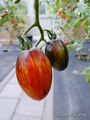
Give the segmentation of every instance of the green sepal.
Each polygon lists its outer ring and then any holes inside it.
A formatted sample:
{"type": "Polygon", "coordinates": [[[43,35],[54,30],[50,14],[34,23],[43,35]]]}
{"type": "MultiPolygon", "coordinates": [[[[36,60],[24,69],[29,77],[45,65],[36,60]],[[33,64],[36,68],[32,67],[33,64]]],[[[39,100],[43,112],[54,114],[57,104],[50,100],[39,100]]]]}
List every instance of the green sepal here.
{"type": "Polygon", "coordinates": [[[20,42],[19,47],[21,51],[24,50],[32,48],[32,42],[24,35],[20,36],[18,36],[19,42],[19,44],[20,42]]]}
{"type": "Polygon", "coordinates": [[[55,40],[57,37],[56,33],[52,30],[45,29],[44,31],[46,31],[50,40],[55,40]]]}

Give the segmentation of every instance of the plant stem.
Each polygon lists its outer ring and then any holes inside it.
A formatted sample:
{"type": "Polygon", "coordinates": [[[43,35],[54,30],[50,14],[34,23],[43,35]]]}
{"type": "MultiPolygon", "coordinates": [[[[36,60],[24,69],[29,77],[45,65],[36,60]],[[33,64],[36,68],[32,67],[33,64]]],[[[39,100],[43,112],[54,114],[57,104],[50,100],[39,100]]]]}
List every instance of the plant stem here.
{"type": "Polygon", "coordinates": [[[37,27],[39,29],[40,35],[40,40],[36,42],[38,43],[35,44],[35,46],[39,46],[37,45],[42,41],[44,41],[46,44],[46,41],[44,37],[44,32],[40,24],[39,15],[39,0],[34,0],[34,8],[35,16],[35,20],[34,24],[33,24],[25,31],[24,35],[26,35],[33,27],[37,27]]]}
{"type": "Polygon", "coordinates": [[[33,24],[25,31],[24,35],[26,35],[34,26],[35,28],[35,24],[33,24]]]}
{"type": "Polygon", "coordinates": [[[38,26],[39,22],[39,0],[34,0],[34,6],[35,18],[35,22],[38,26]]]}

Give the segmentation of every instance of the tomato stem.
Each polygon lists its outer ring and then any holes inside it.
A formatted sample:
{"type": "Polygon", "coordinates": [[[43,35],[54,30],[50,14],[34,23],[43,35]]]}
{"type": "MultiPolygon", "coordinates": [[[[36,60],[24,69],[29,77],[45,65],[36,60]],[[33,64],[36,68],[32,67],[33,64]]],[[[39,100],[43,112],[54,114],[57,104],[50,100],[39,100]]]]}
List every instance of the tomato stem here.
{"type": "Polygon", "coordinates": [[[40,48],[41,49],[47,44],[43,44],[40,48]]]}
{"type": "Polygon", "coordinates": [[[35,22],[38,26],[39,22],[39,0],[34,0],[34,6],[35,18],[35,22]]]}
{"type": "Polygon", "coordinates": [[[25,31],[24,35],[26,35],[34,26],[35,28],[35,24],[33,24],[25,31]]]}
{"type": "Polygon", "coordinates": [[[40,24],[39,15],[39,0],[34,0],[34,8],[35,16],[35,20],[34,24],[33,24],[25,31],[24,35],[26,35],[32,28],[37,27],[39,30],[40,34],[40,38],[35,45],[35,46],[39,46],[37,45],[42,41],[44,41],[46,43],[47,42],[44,37],[44,32],[40,24]]]}

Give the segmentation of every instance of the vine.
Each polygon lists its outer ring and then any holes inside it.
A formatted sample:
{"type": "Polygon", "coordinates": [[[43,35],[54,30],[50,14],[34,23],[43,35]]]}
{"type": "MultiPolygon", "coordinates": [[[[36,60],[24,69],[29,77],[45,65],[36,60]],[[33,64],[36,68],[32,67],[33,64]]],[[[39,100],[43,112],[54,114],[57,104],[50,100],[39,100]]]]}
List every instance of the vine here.
{"type": "Polygon", "coordinates": [[[44,36],[44,32],[40,24],[39,15],[39,0],[34,0],[34,6],[35,18],[35,22],[25,31],[24,35],[26,35],[32,28],[37,27],[39,29],[40,33],[41,36],[39,42],[38,40],[35,46],[39,46],[37,45],[42,41],[44,41],[46,43],[45,37],[44,36]]]}
{"type": "MultiPolygon", "coordinates": [[[[55,33],[51,30],[46,30],[48,29],[44,30],[43,29],[40,23],[39,14],[39,0],[34,0],[34,6],[33,6],[35,14],[35,19],[33,24],[25,31],[23,35],[19,36],[18,37],[20,44],[20,50],[29,49],[32,47],[32,43],[31,42],[27,42],[29,41],[26,37],[27,33],[31,31],[31,29],[34,29],[32,28],[37,27],[40,33],[40,38],[36,43],[34,46],[37,47],[41,41],[44,41],[46,45],[47,41],[45,39],[44,32],[46,31],[50,40],[55,39],[56,39],[56,33],[55,33]]],[[[17,0],[13,2],[16,4],[18,3],[22,0],[17,0]]],[[[41,46],[40,50],[42,48],[41,46]]]]}

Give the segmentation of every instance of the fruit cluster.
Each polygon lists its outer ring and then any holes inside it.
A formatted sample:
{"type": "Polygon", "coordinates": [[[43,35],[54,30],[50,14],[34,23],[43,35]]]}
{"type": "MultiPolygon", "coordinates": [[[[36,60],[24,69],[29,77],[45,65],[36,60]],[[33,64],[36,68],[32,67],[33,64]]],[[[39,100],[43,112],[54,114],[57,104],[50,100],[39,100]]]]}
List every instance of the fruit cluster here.
{"type": "Polygon", "coordinates": [[[16,62],[16,75],[19,83],[21,87],[25,92],[27,95],[36,100],[41,100],[46,97],[51,87],[52,81],[52,66],[55,69],[60,71],[66,69],[68,64],[69,57],[67,48],[63,42],[64,41],[59,40],[55,40],[53,41],[47,42],[45,48],[45,53],[44,53],[39,49],[35,47],[36,48],[32,48],[29,50],[23,50],[19,55],[16,62]]]}
{"type": "MultiPolygon", "coordinates": [[[[57,36],[55,32],[52,30],[46,30],[48,29],[43,30],[40,24],[39,19],[39,0],[34,0],[34,6],[35,16],[35,20],[33,24],[28,28],[24,34],[24,36],[20,36],[19,39],[20,45],[23,51],[20,53],[17,59],[16,64],[16,75],[19,83],[21,87],[25,92],[27,95],[36,100],[41,100],[46,97],[49,92],[50,88],[51,88],[52,80],[52,67],[59,71],[63,70],[67,67],[68,63],[69,56],[68,55],[68,51],[65,45],[61,40],[57,40],[57,36]],[[36,42],[35,48],[32,48],[32,46],[30,42],[26,39],[26,35],[33,27],[37,27],[40,32],[40,40],[36,42]],[[36,48],[41,41],[44,41],[46,44],[45,48],[45,52],[42,52],[41,49],[36,48]],[[48,36],[50,40],[50,42],[47,42],[45,39],[44,35],[44,31],[47,32],[48,36]],[[29,50],[27,49],[30,48],[29,50]]],[[[21,1],[19,0],[15,0],[19,2],[21,1]]]]}

